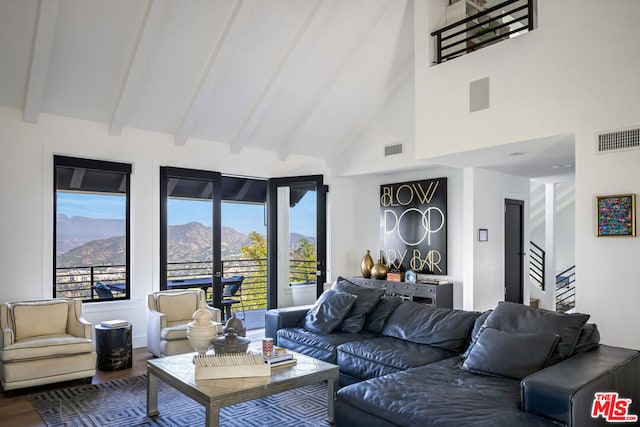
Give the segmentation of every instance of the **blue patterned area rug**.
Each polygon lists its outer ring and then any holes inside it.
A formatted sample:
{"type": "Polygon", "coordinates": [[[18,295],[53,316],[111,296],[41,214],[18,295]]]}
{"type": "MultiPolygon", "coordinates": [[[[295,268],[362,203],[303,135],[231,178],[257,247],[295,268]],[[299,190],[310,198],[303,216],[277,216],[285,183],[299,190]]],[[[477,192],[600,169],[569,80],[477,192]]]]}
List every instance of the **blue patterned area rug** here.
{"type": "MultiPolygon", "coordinates": [[[[158,408],[161,414],[155,417],[146,417],[146,376],[140,376],[93,385],[86,385],[29,395],[29,399],[48,427],[103,427],[168,426],[172,427],[201,426],[205,425],[205,411],[203,406],[159,380],[158,408]]],[[[327,402],[327,385],[323,382],[231,406],[222,408],[220,418],[220,425],[224,427],[275,426],[304,426],[309,427],[330,426],[326,420],[327,402]]]]}

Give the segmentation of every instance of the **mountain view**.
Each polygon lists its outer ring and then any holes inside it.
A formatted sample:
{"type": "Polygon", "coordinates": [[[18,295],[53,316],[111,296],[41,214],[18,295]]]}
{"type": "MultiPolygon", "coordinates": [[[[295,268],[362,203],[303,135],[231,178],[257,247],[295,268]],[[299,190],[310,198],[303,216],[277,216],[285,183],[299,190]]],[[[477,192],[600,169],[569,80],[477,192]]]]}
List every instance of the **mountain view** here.
{"type": "MultiPolygon", "coordinates": [[[[68,267],[94,265],[120,265],[125,264],[125,238],[121,235],[124,228],[124,220],[97,219],[82,217],[70,217],[59,213],[57,225],[57,267],[68,267]]],[[[203,261],[211,259],[211,247],[212,229],[198,222],[191,222],[187,224],[168,227],[168,262],[203,261]]],[[[240,259],[240,247],[250,244],[248,236],[229,227],[222,227],[222,260],[240,259]]],[[[291,233],[290,239],[294,251],[300,239],[305,239],[315,246],[316,238],[295,233],[291,233]]]]}

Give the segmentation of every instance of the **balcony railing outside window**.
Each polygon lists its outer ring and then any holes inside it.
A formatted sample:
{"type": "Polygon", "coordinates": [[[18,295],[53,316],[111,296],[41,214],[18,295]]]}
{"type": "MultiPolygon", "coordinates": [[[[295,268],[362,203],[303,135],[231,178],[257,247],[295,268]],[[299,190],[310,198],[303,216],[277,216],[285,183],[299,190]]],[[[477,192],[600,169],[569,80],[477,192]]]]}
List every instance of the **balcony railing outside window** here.
{"type": "Polygon", "coordinates": [[[483,7],[470,0],[458,0],[460,6],[468,7],[463,19],[448,23],[445,27],[431,33],[435,41],[436,56],[435,62],[440,63],[474,51],[498,42],[517,36],[534,29],[534,0],[509,0],[493,5],[494,1],[489,3],[490,7],[483,7]]]}
{"type": "MultiPolygon", "coordinates": [[[[99,299],[95,286],[100,282],[108,287],[112,285],[124,284],[126,280],[126,265],[110,265],[108,266],[92,266],[62,267],[56,269],[56,296],[66,298],[80,298],[86,300],[95,300],[99,299]]],[[[114,298],[124,297],[124,293],[119,291],[121,286],[114,286],[112,290],[114,298]]]]}
{"type": "MultiPolygon", "coordinates": [[[[56,288],[59,296],[79,298],[90,301],[99,299],[95,287],[97,283],[101,283],[112,289],[116,299],[119,295],[118,290],[124,281],[125,273],[125,266],[80,266],[57,269],[56,278],[56,288]]],[[[267,308],[267,280],[266,259],[242,259],[240,260],[223,260],[223,277],[238,275],[245,277],[242,284],[242,297],[245,310],[255,310],[267,308]]],[[[168,280],[178,280],[210,278],[212,274],[211,262],[191,262],[169,263],[168,268],[168,280]]],[[[316,261],[290,260],[290,270],[289,275],[291,282],[298,282],[315,283],[316,261]]],[[[206,298],[211,299],[210,287],[206,298]]],[[[235,304],[232,309],[241,309],[235,304]]]]}

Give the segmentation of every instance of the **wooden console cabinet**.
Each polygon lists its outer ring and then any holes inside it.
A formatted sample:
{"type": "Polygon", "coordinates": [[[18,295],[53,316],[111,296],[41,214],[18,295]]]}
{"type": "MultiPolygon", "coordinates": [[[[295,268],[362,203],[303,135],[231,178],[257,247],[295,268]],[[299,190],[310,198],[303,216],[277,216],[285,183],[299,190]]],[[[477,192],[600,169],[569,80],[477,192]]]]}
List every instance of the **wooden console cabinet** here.
{"type": "Polygon", "coordinates": [[[401,282],[396,282],[384,280],[371,279],[360,277],[354,277],[350,280],[360,286],[385,290],[385,295],[390,296],[395,295],[421,303],[426,305],[444,308],[453,308],[453,284],[449,283],[436,285],[432,284],[401,282]]]}

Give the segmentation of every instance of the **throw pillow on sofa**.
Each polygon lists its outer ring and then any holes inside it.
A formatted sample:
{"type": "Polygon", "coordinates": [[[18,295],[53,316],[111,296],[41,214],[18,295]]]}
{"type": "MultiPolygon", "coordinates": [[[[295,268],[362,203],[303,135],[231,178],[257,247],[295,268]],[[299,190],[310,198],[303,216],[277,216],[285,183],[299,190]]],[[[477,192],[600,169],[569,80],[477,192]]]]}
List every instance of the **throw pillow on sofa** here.
{"type": "Polygon", "coordinates": [[[385,324],[381,333],[382,335],[419,344],[426,344],[458,353],[462,353],[468,341],[468,337],[476,319],[481,314],[477,312],[427,306],[413,301],[403,301],[391,314],[385,324]]]}
{"type": "Polygon", "coordinates": [[[600,336],[598,329],[596,324],[585,324],[581,331],[572,355],[578,354],[592,350],[599,346],[600,336]]]}
{"type": "Polygon", "coordinates": [[[462,366],[466,370],[476,373],[508,377],[520,380],[544,368],[548,365],[551,355],[558,341],[558,335],[502,331],[494,328],[487,327],[482,330],[473,346],[469,351],[467,357],[462,366]]]}
{"type": "Polygon", "coordinates": [[[356,301],[357,297],[349,293],[333,289],[329,289],[323,293],[305,315],[303,327],[309,331],[321,334],[329,334],[340,324],[356,301]]]}
{"type": "Polygon", "coordinates": [[[571,355],[584,325],[590,316],[586,314],[562,314],[542,309],[534,308],[520,304],[502,301],[491,313],[484,322],[484,326],[508,332],[521,332],[551,335],[558,335],[559,339],[551,357],[550,365],[554,364],[567,358],[571,355]]]}
{"type": "Polygon", "coordinates": [[[491,314],[492,310],[487,310],[480,315],[476,320],[473,327],[472,331],[470,335],[470,341],[469,345],[465,351],[461,356],[464,360],[467,357],[469,352],[473,346],[483,329],[484,323],[487,317],[491,314]]]}
{"type": "Polygon", "coordinates": [[[359,286],[344,278],[338,276],[331,289],[347,292],[356,296],[357,298],[355,303],[349,312],[336,329],[346,332],[357,333],[361,330],[364,324],[366,314],[370,312],[378,302],[384,293],[384,289],[376,289],[359,286]]]}
{"type": "Polygon", "coordinates": [[[365,322],[363,326],[363,330],[376,333],[380,333],[383,329],[386,321],[395,308],[403,301],[402,298],[394,296],[390,296],[388,297],[382,297],[372,310],[365,316],[365,322]]]}

